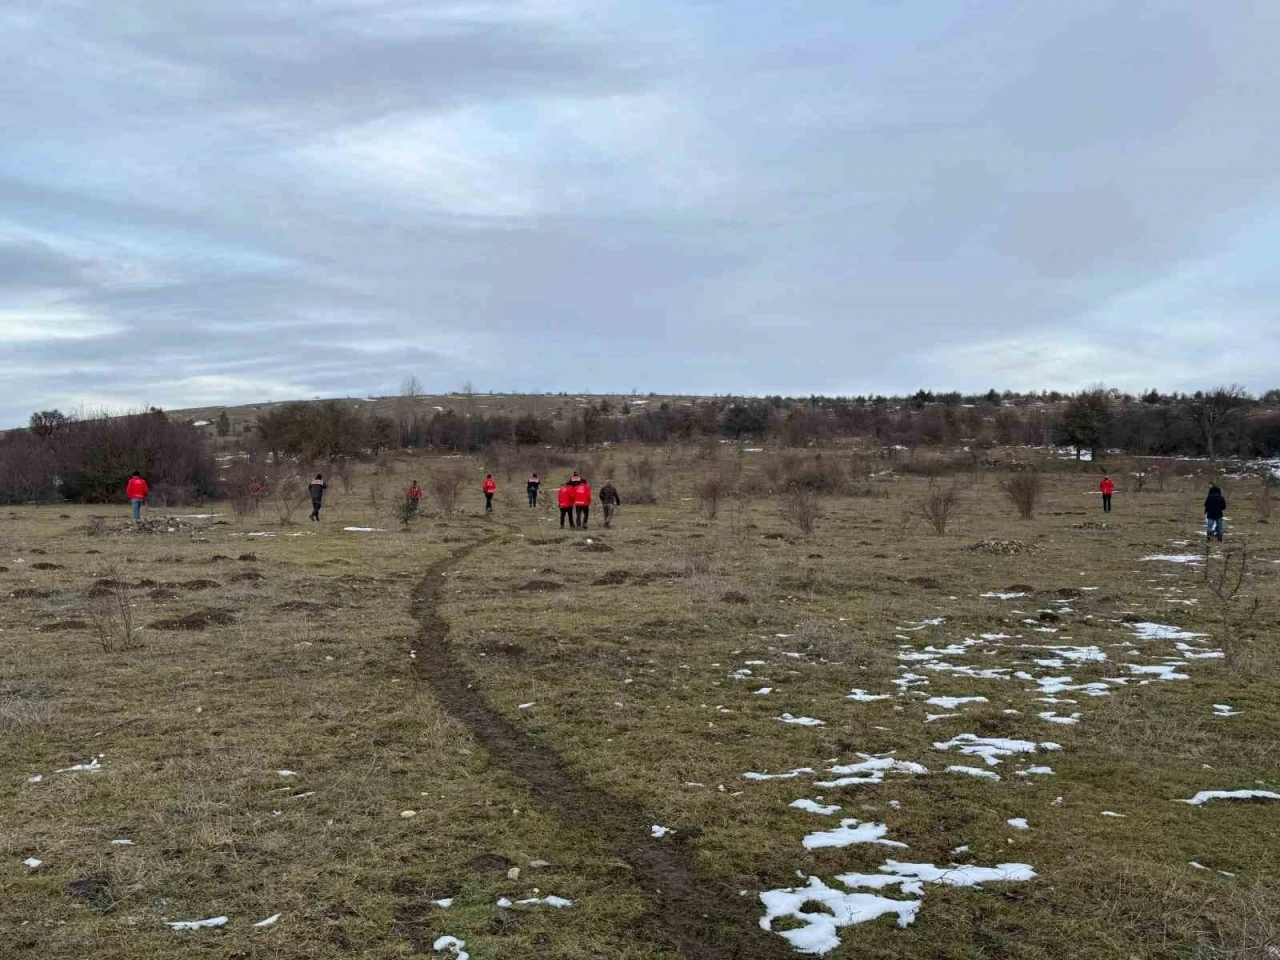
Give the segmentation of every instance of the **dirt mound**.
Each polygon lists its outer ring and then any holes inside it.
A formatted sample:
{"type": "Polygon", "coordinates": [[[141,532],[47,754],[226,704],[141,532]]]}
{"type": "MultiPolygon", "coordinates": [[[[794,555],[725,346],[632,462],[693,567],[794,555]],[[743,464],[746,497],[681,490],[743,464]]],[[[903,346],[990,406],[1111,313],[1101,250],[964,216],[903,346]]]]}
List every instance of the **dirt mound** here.
{"type": "Polygon", "coordinates": [[[204,525],[180,518],[146,518],[136,521],[126,517],[117,519],[99,517],[91,519],[85,530],[91,536],[114,536],[196,534],[203,531],[204,525]]]}
{"type": "Polygon", "coordinates": [[[629,571],[620,569],[607,572],[593,582],[593,585],[605,586],[606,585],[618,585],[625,584],[629,579],[631,575],[629,571]]]}
{"type": "Polygon", "coordinates": [[[113,895],[111,882],[107,879],[102,877],[86,877],[69,882],[65,888],[67,895],[73,899],[84,901],[96,908],[104,910],[114,906],[115,900],[113,895]]]}
{"type": "Polygon", "coordinates": [[[751,603],[751,598],[746,594],[737,590],[728,590],[720,595],[721,602],[744,605],[751,603]]]}
{"type": "Polygon", "coordinates": [[[242,553],[236,558],[238,561],[249,562],[257,562],[258,558],[256,554],[252,553],[242,553]]]}
{"type": "Polygon", "coordinates": [[[926,589],[942,589],[942,584],[937,578],[924,576],[908,578],[907,582],[926,589]]]}
{"type": "Polygon", "coordinates": [[[968,550],[994,554],[1013,555],[1028,552],[1031,548],[1026,542],[1014,539],[1007,540],[995,539],[985,539],[968,546],[968,550]]]}
{"type": "Polygon", "coordinates": [[[566,542],[567,537],[553,537],[545,538],[531,537],[526,539],[526,543],[536,546],[542,546],[558,544],[566,542]]]}
{"type": "Polygon", "coordinates": [[[1085,521],[1073,524],[1071,528],[1082,530],[1099,530],[1103,531],[1113,529],[1111,525],[1106,522],[1100,521],[1085,521]]]}
{"type": "Polygon", "coordinates": [[[310,612],[321,612],[341,606],[336,602],[319,602],[296,599],[277,604],[274,609],[281,611],[310,612]]]}
{"type": "Polygon", "coordinates": [[[82,620],[74,618],[70,618],[41,625],[37,628],[38,632],[45,633],[50,633],[77,630],[85,630],[89,629],[89,624],[82,620]]]}
{"type": "Polygon", "coordinates": [[[500,855],[492,853],[486,853],[475,857],[463,864],[464,868],[477,872],[500,873],[505,873],[514,865],[512,861],[500,855]]]}
{"type": "Polygon", "coordinates": [[[528,592],[545,592],[556,591],[564,589],[564,584],[545,580],[532,580],[517,588],[519,591],[528,592]]]}
{"type": "Polygon", "coordinates": [[[1016,583],[1005,588],[1005,592],[1014,593],[1031,593],[1036,589],[1031,585],[1016,583]]]}
{"type": "Polygon", "coordinates": [[[10,597],[17,599],[46,599],[52,597],[52,592],[33,588],[20,588],[11,592],[10,597]]]}
{"type": "Polygon", "coordinates": [[[190,591],[195,591],[220,588],[222,584],[215,580],[204,578],[199,578],[187,581],[178,584],[182,589],[190,591]]]}
{"type": "Polygon", "coordinates": [[[164,587],[158,587],[149,592],[148,597],[153,600],[164,601],[176,599],[178,595],[174,590],[164,587]]]}
{"type": "Polygon", "coordinates": [[[587,552],[613,552],[613,548],[603,542],[593,539],[589,539],[578,545],[578,549],[587,552]]]}
{"type": "Polygon", "coordinates": [[[230,578],[231,582],[247,582],[262,581],[266,579],[264,575],[257,571],[249,570],[234,575],[230,578]]]}
{"type": "Polygon", "coordinates": [[[152,629],[183,631],[201,631],[211,626],[225,626],[235,623],[235,616],[231,611],[212,608],[206,608],[180,617],[168,618],[156,621],[150,625],[152,629]]]}
{"type": "Polygon", "coordinates": [[[87,593],[90,599],[99,599],[111,596],[115,593],[118,588],[125,585],[121,581],[113,579],[108,578],[96,580],[87,593]]]}
{"type": "Polygon", "coordinates": [[[33,563],[30,569],[48,571],[65,569],[60,565],[52,562],[43,561],[41,562],[33,563]]]}

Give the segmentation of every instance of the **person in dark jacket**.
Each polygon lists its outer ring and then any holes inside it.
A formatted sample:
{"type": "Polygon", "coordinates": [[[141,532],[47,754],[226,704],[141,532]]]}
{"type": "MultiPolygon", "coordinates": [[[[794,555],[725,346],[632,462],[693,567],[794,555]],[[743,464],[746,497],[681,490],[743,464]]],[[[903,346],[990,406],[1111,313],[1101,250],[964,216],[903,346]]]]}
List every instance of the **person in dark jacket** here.
{"type": "Polygon", "coordinates": [[[529,478],[527,482],[527,489],[529,508],[536,508],[537,502],[540,485],[540,480],[537,473],[533,473],[529,478]]]}
{"type": "Polygon", "coordinates": [[[598,498],[603,507],[604,527],[610,527],[615,510],[621,503],[619,495],[610,479],[599,491],[598,498]]]}
{"type": "Polygon", "coordinates": [[[327,489],[327,484],[323,479],[322,475],[318,473],[309,485],[309,492],[313,508],[310,518],[313,521],[319,521],[323,498],[324,494],[327,489]]]}
{"type": "Polygon", "coordinates": [[[1227,507],[1227,500],[1218,486],[1212,485],[1204,503],[1206,522],[1206,540],[1216,538],[1220,543],[1223,539],[1225,519],[1224,518],[1227,507]]]}

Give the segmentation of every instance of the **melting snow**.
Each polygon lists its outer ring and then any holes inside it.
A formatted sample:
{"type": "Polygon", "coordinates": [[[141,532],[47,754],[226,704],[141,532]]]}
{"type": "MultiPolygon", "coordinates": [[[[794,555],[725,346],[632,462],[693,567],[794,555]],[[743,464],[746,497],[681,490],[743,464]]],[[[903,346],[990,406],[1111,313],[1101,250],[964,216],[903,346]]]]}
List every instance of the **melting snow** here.
{"type": "Polygon", "coordinates": [[[939,707],[950,710],[969,703],[983,703],[988,702],[986,697],[979,696],[957,697],[937,696],[928,698],[925,702],[926,704],[939,707]]]}
{"type": "Polygon", "coordinates": [[[1181,630],[1174,626],[1150,622],[1141,622],[1128,625],[1140,640],[1184,640],[1202,638],[1207,634],[1181,630]]]}
{"type": "Polygon", "coordinates": [[[825,721],[809,717],[796,717],[789,713],[784,713],[776,719],[782,722],[796,725],[813,727],[825,725],[825,721]]]}
{"type": "Polygon", "coordinates": [[[174,930],[193,930],[203,928],[209,928],[220,927],[226,924],[229,919],[225,916],[219,916],[202,920],[170,922],[166,923],[174,930]]]}
{"type": "Polygon", "coordinates": [[[1016,775],[1021,776],[1044,775],[1054,775],[1053,768],[1046,766],[1033,766],[1017,771],[1016,775]]]}
{"type": "Polygon", "coordinates": [[[801,798],[794,801],[788,806],[808,812],[821,815],[832,815],[842,809],[840,805],[822,805],[810,799],[801,798]]]}
{"type": "Polygon", "coordinates": [[[888,694],[880,695],[869,694],[865,689],[855,688],[846,697],[846,699],[861,702],[870,702],[890,699],[892,695],[888,694]]]}
{"type": "Polygon", "coordinates": [[[946,742],[935,742],[933,745],[936,750],[944,751],[954,748],[967,756],[981,756],[989,766],[999,765],[1000,757],[1011,756],[1023,753],[1036,753],[1038,749],[1053,751],[1061,749],[1059,744],[1048,742],[1037,743],[1032,741],[998,738],[981,738],[971,734],[962,734],[946,742]]]}
{"type": "Polygon", "coordinates": [[[660,839],[673,832],[672,828],[659,825],[651,825],[651,837],[655,839],[660,839]]]}
{"type": "MultiPolygon", "coordinates": [[[[761,929],[772,932],[774,920],[786,918],[801,922],[805,926],[776,931],[799,952],[806,954],[824,954],[840,946],[839,928],[869,921],[888,914],[895,914],[899,927],[905,927],[914,922],[921,900],[899,900],[861,892],[848,893],[829,887],[819,878],[810,876],[806,887],[764,891],[759,895],[767,913],[760,920],[761,929]],[[806,912],[803,908],[812,901],[825,906],[830,912],[806,912]]],[[[848,885],[876,888],[902,883],[899,878],[862,876],[858,879],[876,881],[848,885]]]]}
{"type": "Polygon", "coordinates": [[[979,595],[983,598],[991,598],[1004,600],[1008,600],[1020,598],[1027,596],[1027,592],[1021,592],[1011,591],[1007,592],[995,591],[985,592],[979,595]]]}
{"type": "Polygon", "coordinates": [[[973,777],[977,777],[999,781],[1001,778],[999,774],[985,769],[960,765],[951,765],[946,768],[946,772],[962,774],[973,777]]]}
{"type": "Polygon", "coordinates": [[[770,694],[774,689],[770,687],[763,687],[754,691],[754,695],[766,695],[770,694]]]}
{"type": "Polygon", "coordinates": [[[1229,705],[1223,704],[1213,704],[1214,716],[1223,717],[1229,717],[1239,715],[1240,711],[1236,710],[1229,705]]]}
{"type": "Polygon", "coordinates": [[[100,772],[102,768],[99,757],[96,757],[85,763],[76,764],[70,767],[57,770],[56,773],[73,772],[86,772],[93,773],[100,772]]]}
{"type": "Polygon", "coordinates": [[[1190,675],[1177,672],[1175,668],[1181,663],[1150,665],[1130,664],[1124,664],[1132,673],[1140,675],[1154,675],[1161,681],[1188,680],[1190,675]]]}
{"type": "Polygon", "coordinates": [[[1140,558],[1141,562],[1154,561],[1158,561],[1174,563],[1193,564],[1201,563],[1203,559],[1202,555],[1196,554],[1155,554],[1140,558]]]}
{"type": "Polygon", "coordinates": [[[813,768],[806,767],[804,768],[796,768],[787,772],[774,774],[751,772],[744,773],[743,778],[748,780],[759,781],[778,779],[789,779],[794,778],[802,774],[812,774],[815,772],[813,768]]]}
{"type": "Polygon", "coordinates": [[[433,950],[436,952],[452,951],[453,960],[470,960],[470,955],[463,949],[465,946],[465,941],[452,936],[442,936],[433,942],[433,950]]]}
{"type": "Polygon", "coordinates": [[[1111,811],[1105,810],[1100,812],[1100,816],[1108,817],[1113,818],[1125,818],[1126,815],[1111,811]]]}
{"type": "Polygon", "coordinates": [[[1200,805],[1213,800],[1280,800],[1280,793],[1265,790],[1243,789],[1234,791],[1219,791],[1211,790],[1201,791],[1189,799],[1178,799],[1174,801],[1193,805],[1200,805]]]}
{"type": "Polygon", "coordinates": [[[1082,714],[1078,712],[1074,713],[1069,716],[1063,716],[1051,711],[1047,711],[1036,714],[1039,718],[1048,722],[1065,725],[1071,725],[1078,724],[1082,714]]]}
{"type": "Polygon", "coordinates": [[[251,925],[255,928],[261,928],[271,926],[278,922],[282,915],[283,914],[277,913],[251,925]]]}
{"type": "Polygon", "coordinates": [[[44,862],[35,858],[28,858],[23,861],[24,865],[31,869],[39,868],[42,864],[44,862]]]}
{"type": "Polygon", "coordinates": [[[1024,818],[1011,818],[1005,821],[1010,826],[1018,830],[1028,830],[1029,828],[1028,821],[1024,818]]]}
{"type": "Polygon", "coordinates": [[[908,846],[901,842],[885,839],[888,829],[886,823],[862,822],[851,818],[842,820],[839,827],[826,831],[815,832],[806,836],[803,841],[803,846],[808,850],[827,848],[838,848],[863,843],[902,848],[908,846]]]}
{"type": "Polygon", "coordinates": [[[342,529],[346,532],[385,532],[377,528],[349,526],[342,529]]]}

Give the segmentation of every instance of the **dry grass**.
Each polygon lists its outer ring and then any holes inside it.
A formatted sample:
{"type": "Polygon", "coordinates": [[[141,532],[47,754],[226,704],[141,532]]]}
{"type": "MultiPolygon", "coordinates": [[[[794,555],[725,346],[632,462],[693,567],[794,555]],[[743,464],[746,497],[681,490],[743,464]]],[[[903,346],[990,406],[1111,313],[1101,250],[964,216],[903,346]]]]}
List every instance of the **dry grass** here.
{"type": "MultiPolygon", "coordinates": [[[[1025,541],[1021,554],[981,553],[894,521],[928,489],[923,478],[885,481],[892,498],[822,497],[822,520],[807,537],[791,537],[776,498],[734,500],[722,523],[703,522],[692,489],[693,455],[667,450],[627,476],[668,477],[659,506],[629,505],[596,552],[504,484],[491,523],[470,498],[449,518],[425,517],[408,532],[342,533],[341,526],[369,524],[369,476],[356,475],[351,492],[330,488],[322,524],[297,527],[221,516],[192,534],[87,537],[88,509],[15,508],[7,520],[2,592],[33,591],[0,607],[0,778],[6,907],[0,914],[5,957],[137,959],[189,956],[311,958],[428,956],[435,936],[462,936],[474,957],[675,958],[646,935],[646,895],[615,855],[538,804],[433,698],[412,672],[410,593],[426,566],[453,548],[492,536],[449,577],[442,596],[454,651],[491,703],[530,736],[560,752],[574,775],[635,803],[692,847],[699,870],[750,894],[815,875],[874,869],[885,852],[861,846],[806,853],[800,837],[836,824],[788,808],[791,799],[824,795],[858,818],[883,820],[911,848],[897,858],[946,864],[955,845],[971,844],[973,862],[1028,861],[1039,880],[974,890],[929,887],[917,924],[900,931],[885,921],[846,929],[834,957],[1266,957],[1274,942],[1280,858],[1275,807],[1174,805],[1200,788],[1275,787],[1280,718],[1274,711],[1278,543],[1266,525],[1247,523],[1256,565],[1250,588],[1261,600],[1250,672],[1193,660],[1189,680],[1127,687],[1073,704],[1040,704],[1025,683],[933,674],[929,694],[988,696],[956,717],[924,724],[923,695],[866,703],[844,699],[852,688],[895,693],[899,650],[1003,631],[1026,643],[1096,645],[1122,661],[1133,617],[1209,632],[1216,620],[1200,589],[1195,569],[1138,561],[1193,537],[1180,492],[1144,491],[1140,516],[1119,502],[1106,531],[1075,527],[1094,516],[1090,478],[1047,478],[1039,511],[1024,522],[998,496],[971,497],[964,518],[994,538],[1025,541]],[[803,780],[746,783],[745,770],[776,771],[890,750],[937,770],[966,760],[931,747],[962,732],[1060,741],[1052,777],[1018,778],[1007,760],[996,784],[940,773],[825,793],[803,780]],[[92,639],[90,591],[111,558],[128,584],[141,624],[229,609],[232,622],[188,631],[148,630],[146,647],[104,658],[92,639]],[[496,898],[532,896],[533,887],[580,901],[567,911],[496,909],[496,898]],[[174,934],[161,921],[229,915],[226,929],[174,934]],[[1062,599],[1072,608],[1045,635],[1022,623],[1062,599]],[[1034,717],[1046,709],[1085,714],[1079,726],[1059,727],[1034,717]],[[826,719],[825,727],[798,728],[776,722],[781,711],[826,719]],[[102,773],[53,773],[102,753],[102,773]],[[978,594],[1029,586],[1029,597],[1001,602],[978,594]],[[566,584],[560,591],[518,591],[535,579],[566,584]],[[1003,821],[1025,815],[1034,829],[1014,835],[1003,821]],[[1211,703],[1233,704],[1240,716],[1212,718],[1211,703]],[[281,923],[262,931],[247,925],[280,911],[281,923]],[[902,628],[940,615],[943,627],[902,628]],[[457,895],[448,911],[429,901],[457,895]]],[[[1116,675],[1117,665],[1068,663],[1061,671],[1084,681],[1116,675]]],[[[1050,654],[1006,648],[991,665],[1050,654]]]]}

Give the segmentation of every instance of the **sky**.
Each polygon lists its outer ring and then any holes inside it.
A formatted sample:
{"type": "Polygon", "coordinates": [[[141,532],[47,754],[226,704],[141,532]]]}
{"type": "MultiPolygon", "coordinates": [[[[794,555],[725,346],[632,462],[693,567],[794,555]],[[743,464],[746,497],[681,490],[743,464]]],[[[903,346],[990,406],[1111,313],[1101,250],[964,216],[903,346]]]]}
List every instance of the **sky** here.
{"type": "Polygon", "coordinates": [[[1070,4],[998,0],[294,0],[0,0],[0,144],[0,426],[22,423],[33,409],[174,408],[312,397],[390,395],[412,374],[431,392],[474,390],[805,395],[1086,388],[1190,390],[1237,382],[1256,392],[1279,386],[1280,220],[1280,5],[1271,0],[1074,0],[1070,4]]]}

